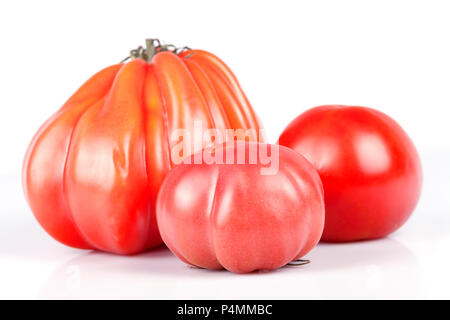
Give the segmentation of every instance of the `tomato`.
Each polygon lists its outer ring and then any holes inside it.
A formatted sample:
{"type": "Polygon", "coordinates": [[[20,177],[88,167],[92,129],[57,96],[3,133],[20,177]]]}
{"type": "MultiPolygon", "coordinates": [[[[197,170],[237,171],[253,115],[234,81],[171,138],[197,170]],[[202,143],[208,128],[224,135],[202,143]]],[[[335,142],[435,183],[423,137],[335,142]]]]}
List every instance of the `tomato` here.
{"type": "Polygon", "coordinates": [[[421,165],[418,154],[411,140],[399,125],[392,119],[379,111],[365,107],[353,106],[328,105],[314,108],[303,113],[290,123],[279,138],[279,144],[293,149],[307,158],[318,171],[322,180],[325,194],[326,218],[322,241],[340,242],[379,238],[388,235],[404,224],[413,211],[418,201],[421,189],[422,179],[421,165]]]}
{"type": "Polygon", "coordinates": [[[245,155],[245,161],[200,161],[195,164],[182,164],[174,168],[167,176],[159,192],[157,203],[157,221],[163,240],[173,253],[188,264],[209,269],[226,269],[240,274],[261,269],[275,269],[303,256],[313,248],[319,240],[323,230],[324,216],[323,192],[320,178],[316,171],[300,154],[281,146],[239,141],[233,144],[225,143],[216,147],[211,151],[221,159],[230,154],[235,159],[239,159],[239,155],[245,155]],[[257,151],[257,160],[252,162],[250,154],[257,151]],[[263,157],[264,150],[269,150],[270,158],[263,157]],[[269,163],[273,170],[264,171],[269,163]]]}
{"type": "MultiPolygon", "coordinates": [[[[157,228],[155,213],[156,195],[164,178],[174,164],[171,151],[178,142],[171,139],[172,133],[181,128],[193,132],[195,121],[200,121],[206,128],[259,129],[258,120],[233,74],[221,60],[212,54],[201,50],[174,52],[149,40],[147,50],[133,50],[131,62],[111,66],[101,71],[88,80],[38,131],[31,142],[24,160],[23,173],[23,185],[26,197],[35,216],[43,228],[58,241],[75,248],[96,249],[123,254],[135,253],[160,245],[162,241],[157,228]]],[[[246,137],[250,140],[258,140],[257,135],[246,137]]]]}

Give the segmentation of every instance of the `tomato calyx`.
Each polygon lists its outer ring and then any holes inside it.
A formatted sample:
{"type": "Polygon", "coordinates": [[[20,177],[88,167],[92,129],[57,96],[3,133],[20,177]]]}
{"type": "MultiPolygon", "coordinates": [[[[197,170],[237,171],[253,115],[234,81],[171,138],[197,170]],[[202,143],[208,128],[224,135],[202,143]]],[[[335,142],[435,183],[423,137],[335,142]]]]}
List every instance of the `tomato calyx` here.
{"type": "MultiPolygon", "coordinates": [[[[307,259],[295,259],[297,260],[293,260],[285,265],[286,266],[290,267],[293,266],[295,267],[305,265],[310,263],[311,261],[307,259]]],[[[194,269],[204,269],[206,268],[200,267],[195,265],[187,264],[187,267],[194,269]]]]}
{"type": "Polygon", "coordinates": [[[285,265],[289,266],[299,266],[307,264],[308,264],[312,261],[305,259],[295,259],[297,260],[293,260],[285,265]]]}
{"type": "Polygon", "coordinates": [[[146,43],[145,48],[140,46],[136,49],[130,50],[130,55],[121,61],[121,63],[125,62],[130,59],[135,59],[139,58],[144,60],[150,63],[152,59],[156,54],[160,52],[169,51],[177,55],[181,54],[182,52],[189,51],[189,54],[186,55],[185,58],[189,58],[194,54],[194,50],[187,46],[182,47],[178,47],[172,44],[164,44],[158,39],[154,38],[150,38],[145,41],[146,43]]]}

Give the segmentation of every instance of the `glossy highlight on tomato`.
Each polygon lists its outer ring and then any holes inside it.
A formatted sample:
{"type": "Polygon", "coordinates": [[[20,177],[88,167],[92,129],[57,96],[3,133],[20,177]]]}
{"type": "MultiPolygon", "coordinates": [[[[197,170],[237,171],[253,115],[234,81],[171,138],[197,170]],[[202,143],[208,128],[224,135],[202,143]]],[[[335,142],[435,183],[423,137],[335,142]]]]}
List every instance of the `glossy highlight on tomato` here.
{"type": "MultiPolygon", "coordinates": [[[[178,54],[159,47],[153,48],[155,54],[147,60],[137,57],[129,62],[110,66],[93,76],[52,116],[43,124],[30,143],[23,165],[23,186],[27,200],[36,218],[44,229],[54,238],[62,243],[76,248],[97,249],[120,254],[132,254],[160,245],[162,241],[157,227],[155,215],[155,201],[160,185],[172,166],[171,152],[174,142],[170,140],[171,133],[178,129],[193,130],[194,121],[199,121],[208,128],[254,129],[257,133],[260,127],[255,114],[232,72],[220,59],[208,52],[201,50],[178,54]]],[[[258,141],[258,136],[249,136],[249,140],[258,141]]]]}
{"type": "Polygon", "coordinates": [[[301,258],[317,244],[323,231],[324,217],[323,188],[318,173],[303,156],[285,147],[260,143],[239,141],[234,144],[223,144],[216,147],[213,152],[221,151],[222,156],[231,153],[236,160],[240,151],[244,150],[246,157],[245,164],[225,161],[210,163],[203,161],[199,163],[183,164],[177,166],[169,173],[160,190],[157,203],[157,219],[162,238],[171,251],[187,264],[208,269],[225,269],[238,273],[245,273],[260,269],[271,270],[281,267],[293,260],[301,258]],[[272,161],[278,161],[278,169],[265,174],[261,171],[268,163],[258,156],[258,161],[251,163],[249,153],[254,149],[263,150],[269,148],[275,148],[279,151],[272,161]]]}
{"type": "Polygon", "coordinates": [[[411,140],[400,126],[392,119],[379,111],[366,107],[334,105],[327,105],[310,109],[293,120],[279,137],[279,144],[293,149],[309,160],[318,171],[323,182],[325,197],[326,217],[322,241],[339,242],[372,239],[386,236],[404,224],[413,211],[419,199],[422,181],[422,171],[418,154],[411,140]]]}

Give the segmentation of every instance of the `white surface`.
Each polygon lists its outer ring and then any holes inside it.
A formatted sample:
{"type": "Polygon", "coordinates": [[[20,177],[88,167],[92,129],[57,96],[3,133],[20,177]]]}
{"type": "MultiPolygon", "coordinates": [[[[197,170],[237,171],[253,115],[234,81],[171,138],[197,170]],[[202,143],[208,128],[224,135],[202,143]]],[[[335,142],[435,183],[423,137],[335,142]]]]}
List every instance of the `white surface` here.
{"type": "Polygon", "coordinates": [[[59,244],[42,231],[24,202],[17,176],[1,177],[0,192],[0,201],[2,208],[0,219],[0,298],[96,298],[185,299],[193,298],[206,299],[269,299],[394,298],[450,298],[449,288],[450,284],[450,200],[447,193],[450,188],[450,155],[431,154],[424,157],[425,181],[423,196],[416,211],[404,227],[389,237],[381,240],[344,244],[321,244],[307,255],[312,263],[299,267],[286,267],[276,271],[239,275],[224,271],[208,271],[188,267],[164,248],[159,249],[135,256],[119,256],[97,252],[75,250],[59,244]]]}
{"type": "Polygon", "coordinates": [[[18,172],[27,145],[39,126],[68,99],[71,94],[94,73],[109,65],[117,63],[129,54],[129,50],[144,44],[144,38],[154,37],[179,46],[207,49],[222,58],[235,73],[264,125],[271,142],[275,142],[281,132],[294,117],[311,107],[323,104],[356,104],[375,108],[387,113],[399,122],[410,135],[420,152],[441,151],[443,142],[450,151],[450,142],[441,139],[450,136],[448,121],[450,117],[450,40],[450,1],[383,0],[373,1],[324,0],[310,1],[279,0],[275,1],[210,0],[148,1],[33,1],[0,1],[0,29],[2,33],[0,44],[0,103],[3,115],[0,119],[0,147],[9,153],[0,159],[0,173],[18,172]]]}
{"type": "Polygon", "coordinates": [[[0,28],[2,35],[0,46],[0,151],[0,298],[258,298],[449,298],[450,242],[450,127],[447,122],[450,117],[450,44],[448,40],[450,1],[226,1],[146,1],[133,2],[103,1],[0,1],[0,28]],[[312,263],[308,266],[284,268],[276,272],[245,275],[192,269],[185,266],[164,248],[134,257],[124,257],[79,251],[59,245],[41,230],[24,201],[20,183],[20,167],[26,147],[37,128],[91,75],[105,66],[116,63],[126,56],[129,50],[143,44],[145,37],[157,37],[168,42],[210,50],[223,59],[234,71],[267,130],[269,141],[274,142],[282,130],[296,115],[310,107],[329,103],[365,105],[386,112],[401,124],[416,144],[423,158],[425,179],[422,199],[411,220],[401,229],[387,239],[343,245],[320,245],[309,254],[312,263]]]}

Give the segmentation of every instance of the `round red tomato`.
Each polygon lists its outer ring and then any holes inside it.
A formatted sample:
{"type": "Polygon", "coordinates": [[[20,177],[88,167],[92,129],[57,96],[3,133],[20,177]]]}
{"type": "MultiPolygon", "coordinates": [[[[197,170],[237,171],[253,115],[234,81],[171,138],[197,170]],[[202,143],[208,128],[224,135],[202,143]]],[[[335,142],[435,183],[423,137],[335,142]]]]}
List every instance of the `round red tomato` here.
{"type": "Polygon", "coordinates": [[[397,229],[406,222],[418,202],[422,181],[421,165],[418,154],[411,140],[403,130],[393,119],[378,111],[364,107],[329,105],[311,109],[300,115],[284,130],[279,139],[279,144],[292,148],[307,158],[319,172],[324,187],[326,214],[325,226],[322,241],[339,242],[379,238],[387,235],[397,229]]]}
{"type": "MultiPolygon", "coordinates": [[[[209,269],[225,269],[239,273],[244,273],[262,269],[268,270],[275,269],[303,256],[315,246],[321,237],[324,221],[323,191],[320,178],[315,169],[299,154],[285,147],[260,143],[237,142],[221,144],[214,149],[204,149],[203,160],[197,164],[182,164],[174,168],[165,179],[158,195],[157,204],[157,222],[163,240],[175,255],[188,264],[209,269]],[[205,152],[211,152],[220,160],[212,163],[205,160],[205,152]]],[[[195,155],[189,158],[194,162],[195,155]]]]}

